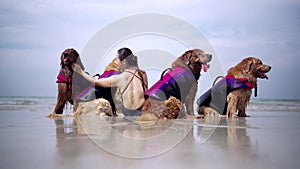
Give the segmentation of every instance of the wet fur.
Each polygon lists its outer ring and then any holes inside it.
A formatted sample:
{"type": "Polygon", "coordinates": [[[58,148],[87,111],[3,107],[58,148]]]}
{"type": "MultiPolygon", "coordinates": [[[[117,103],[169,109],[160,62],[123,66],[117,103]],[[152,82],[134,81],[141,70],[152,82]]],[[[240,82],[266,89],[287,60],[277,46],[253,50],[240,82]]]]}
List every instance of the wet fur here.
{"type": "Polygon", "coordinates": [[[99,99],[91,100],[93,101],[83,102],[79,103],[77,110],[74,112],[72,116],[75,117],[77,117],[81,115],[86,115],[90,114],[99,115],[107,115],[111,116],[112,114],[112,109],[110,103],[106,99],[100,98],[99,99]]]}
{"type": "MultiPolygon", "coordinates": [[[[82,102],[78,103],[78,106],[76,110],[74,110],[74,113],[64,115],[58,114],[52,114],[47,117],[76,117],[80,115],[87,114],[89,114],[89,112],[93,113],[97,115],[102,114],[110,116],[114,115],[113,114],[113,109],[112,111],[111,101],[115,104],[116,108],[120,110],[122,104],[121,100],[121,96],[119,92],[115,92],[113,97],[106,98],[104,95],[103,98],[101,98],[85,102],[82,102]],[[114,98],[114,100],[109,100],[112,99],[114,98]]],[[[114,59],[109,65],[105,67],[105,71],[114,70],[118,70],[114,59]]],[[[106,88],[104,89],[109,91],[105,93],[111,94],[111,90],[110,88],[108,89],[106,88]]]]}
{"type": "Polygon", "coordinates": [[[150,98],[145,101],[142,111],[144,113],[136,120],[141,121],[148,121],[160,119],[176,119],[181,111],[182,111],[183,106],[179,99],[174,98],[176,97],[171,96],[168,100],[162,101],[156,99],[152,99],[150,98]]]}
{"type": "MultiPolygon", "coordinates": [[[[243,60],[235,66],[231,68],[227,71],[227,75],[233,76],[236,78],[247,78],[248,80],[252,85],[257,87],[257,78],[261,78],[263,79],[268,77],[264,74],[270,71],[271,67],[268,65],[263,64],[261,60],[257,58],[252,57],[248,57],[243,60]]],[[[248,90],[241,88],[242,89],[237,89],[231,92],[227,95],[227,102],[228,104],[226,113],[226,117],[245,117],[247,116],[246,111],[252,92],[252,90],[248,90]],[[237,115],[235,114],[238,113],[237,115]]],[[[206,116],[217,116],[219,115],[215,110],[210,107],[205,107],[203,106],[198,108],[198,110],[199,114],[203,114],[206,116]]]]}
{"type": "MultiPolygon", "coordinates": [[[[81,85],[77,86],[73,86],[72,82],[67,84],[67,82],[65,83],[58,83],[58,92],[56,105],[54,109],[53,114],[62,114],[65,106],[68,102],[72,104],[73,106],[74,104],[73,109],[76,110],[77,104],[75,100],[75,96],[77,91],[80,91],[81,85]]],[[[60,67],[61,65],[60,73],[65,76],[66,79],[72,78],[73,80],[79,77],[79,75],[73,71],[72,66],[72,64],[77,63],[84,71],[84,67],[81,61],[79,54],[75,49],[71,48],[70,48],[63,51],[60,57],[60,67]]]]}
{"type": "MultiPolygon", "coordinates": [[[[96,97],[99,98],[103,98],[109,101],[110,104],[112,108],[113,113],[116,114],[117,110],[120,110],[121,106],[120,104],[122,104],[121,101],[121,97],[118,91],[118,88],[116,87],[107,88],[99,86],[97,86],[97,89],[100,90],[100,95],[96,97]]],[[[107,71],[113,70],[115,71],[119,71],[117,66],[116,61],[117,58],[114,58],[109,65],[108,64],[105,68],[104,74],[107,71]]]]}
{"type": "Polygon", "coordinates": [[[152,118],[148,117],[154,117],[153,115],[150,116],[149,114],[154,114],[155,116],[152,120],[165,118],[169,119],[173,119],[185,117],[186,113],[191,114],[194,112],[193,107],[194,101],[198,86],[198,81],[200,77],[201,67],[201,63],[205,63],[210,61],[212,56],[209,54],[205,54],[202,50],[194,49],[195,50],[190,50],[186,52],[181,56],[176,59],[172,64],[172,68],[179,67],[183,68],[192,72],[196,78],[194,82],[191,83],[190,89],[187,95],[182,97],[182,102],[174,97],[170,97],[167,101],[160,101],[150,97],[146,100],[142,110],[143,112],[142,116],[138,120],[142,121],[146,121],[152,118]],[[183,105],[186,105],[185,109],[183,105]],[[186,112],[185,110],[186,107],[186,112]]]}

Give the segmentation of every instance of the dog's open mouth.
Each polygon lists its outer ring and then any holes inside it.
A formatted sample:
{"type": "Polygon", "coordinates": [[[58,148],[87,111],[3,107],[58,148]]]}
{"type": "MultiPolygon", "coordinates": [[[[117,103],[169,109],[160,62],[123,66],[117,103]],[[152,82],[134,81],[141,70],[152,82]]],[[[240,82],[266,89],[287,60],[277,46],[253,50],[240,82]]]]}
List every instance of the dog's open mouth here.
{"type": "Polygon", "coordinates": [[[71,61],[68,57],[64,57],[66,58],[63,58],[63,61],[65,65],[69,65],[71,62],[71,61]]]}
{"type": "Polygon", "coordinates": [[[262,79],[268,79],[268,77],[266,73],[261,71],[258,71],[257,73],[257,77],[261,78],[262,79]]]}
{"type": "Polygon", "coordinates": [[[210,65],[206,63],[202,64],[202,70],[205,72],[207,72],[210,67],[210,65]]]}
{"type": "Polygon", "coordinates": [[[64,63],[69,62],[68,58],[64,58],[63,61],[66,62],[64,63]]]}
{"type": "Polygon", "coordinates": [[[69,54],[68,53],[64,53],[63,56],[63,60],[64,64],[66,64],[70,63],[69,54]]]}

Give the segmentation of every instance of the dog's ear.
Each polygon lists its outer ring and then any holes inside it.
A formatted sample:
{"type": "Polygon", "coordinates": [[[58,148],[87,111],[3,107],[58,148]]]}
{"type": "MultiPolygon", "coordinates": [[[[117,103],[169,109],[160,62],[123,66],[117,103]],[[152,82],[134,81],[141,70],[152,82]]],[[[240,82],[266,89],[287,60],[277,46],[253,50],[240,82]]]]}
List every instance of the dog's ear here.
{"type": "Polygon", "coordinates": [[[84,67],[80,57],[80,55],[76,50],[72,48],[72,53],[73,51],[76,57],[76,64],[77,64],[82,68],[80,69],[85,70],[85,67],[84,67]]]}
{"type": "Polygon", "coordinates": [[[182,61],[183,61],[185,65],[189,65],[190,63],[190,58],[192,57],[193,53],[193,51],[189,51],[185,52],[185,53],[182,57],[182,61]]]}
{"type": "Polygon", "coordinates": [[[244,65],[244,69],[247,74],[251,73],[253,70],[254,65],[253,61],[254,63],[253,59],[249,58],[245,60],[244,65]]]}
{"type": "Polygon", "coordinates": [[[64,55],[63,57],[64,52],[63,51],[60,58],[60,62],[61,68],[64,68],[65,67],[63,59],[64,59],[64,55]]]}
{"type": "Polygon", "coordinates": [[[76,65],[77,64],[82,68],[80,69],[85,70],[85,67],[84,67],[80,57],[79,54],[76,61],[76,65]]]}

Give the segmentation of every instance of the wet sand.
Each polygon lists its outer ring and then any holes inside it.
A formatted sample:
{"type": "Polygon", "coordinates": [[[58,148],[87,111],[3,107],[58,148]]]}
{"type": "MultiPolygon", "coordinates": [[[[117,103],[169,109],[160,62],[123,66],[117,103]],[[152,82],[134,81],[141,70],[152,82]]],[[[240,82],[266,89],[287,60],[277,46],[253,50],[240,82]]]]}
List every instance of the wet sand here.
{"type": "Polygon", "coordinates": [[[220,168],[224,169],[245,168],[253,169],[264,168],[300,168],[300,129],[299,124],[300,112],[250,112],[251,117],[227,120],[223,119],[177,120],[165,121],[154,124],[138,124],[131,120],[95,118],[85,117],[78,119],[67,118],[61,119],[49,119],[44,117],[50,113],[7,111],[0,111],[0,169],[31,169],[38,168],[49,169],[110,168],[120,168],[124,169],[131,168],[170,168],[174,169],[191,168],[220,168]]]}

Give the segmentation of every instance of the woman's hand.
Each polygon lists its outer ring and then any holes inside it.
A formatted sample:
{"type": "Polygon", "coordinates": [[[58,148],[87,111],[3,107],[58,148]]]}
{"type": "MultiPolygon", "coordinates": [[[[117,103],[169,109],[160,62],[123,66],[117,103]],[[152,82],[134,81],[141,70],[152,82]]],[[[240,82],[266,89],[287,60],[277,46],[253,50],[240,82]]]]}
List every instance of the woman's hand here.
{"type": "Polygon", "coordinates": [[[80,74],[84,73],[83,72],[83,71],[79,65],[77,64],[73,64],[72,67],[74,71],[80,74]]]}
{"type": "Polygon", "coordinates": [[[83,77],[88,81],[92,83],[96,83],[94,81],[94,78],[93,78],[83,71],[81,67],[77,64],[73,64],[72,66],[73,70],[79,74],[83,77]]]}

